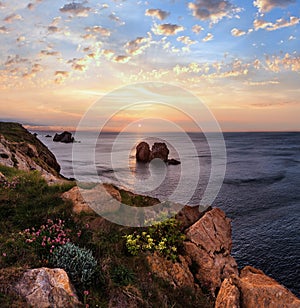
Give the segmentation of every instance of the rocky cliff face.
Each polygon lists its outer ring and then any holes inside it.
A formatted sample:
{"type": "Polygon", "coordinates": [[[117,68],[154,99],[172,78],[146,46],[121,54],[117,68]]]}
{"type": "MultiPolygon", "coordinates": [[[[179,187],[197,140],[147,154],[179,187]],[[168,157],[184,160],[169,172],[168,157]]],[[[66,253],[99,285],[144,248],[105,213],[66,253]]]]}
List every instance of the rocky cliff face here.
{"type": "Polygon", "coordinates": [[[11,167],[15,167],[21,170],[29,171],[34,170],[40,171],[45,179],[49,182],[58,180],[60,167],[53,153],[41,142],[21,125],[17,123],[10,123],[0,122],[0,164],[11,167]]]}

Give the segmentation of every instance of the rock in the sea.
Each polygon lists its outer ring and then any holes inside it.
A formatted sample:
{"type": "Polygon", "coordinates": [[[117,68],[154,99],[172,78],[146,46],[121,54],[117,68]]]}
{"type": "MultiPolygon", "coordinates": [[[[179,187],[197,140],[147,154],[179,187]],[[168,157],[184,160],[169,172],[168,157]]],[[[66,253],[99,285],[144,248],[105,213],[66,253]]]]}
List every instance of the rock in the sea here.
{"type": "Polygon", "coordinates": [[[160,256],[156,252],[152,255],[147,256],[147,260],[152,272],[156,274],[157,276],[170,283],[174,288],[179,287],[194,287],[194,279],[192,274],[189,269],[187,261],[180,254],[179,258],[179,262],[173,262],[165,258],[160,256]]]}
{"type": "Polygon", "coordinates": [[[136,159],[139,163],[140,162],[146,163],[150,161],[150,149],[149,144],[145,142],[142,142],[138,144],[136,148],[136,159]]]}
{"type": "Polygon", "coordinates": [[[44,137],[49,138],[53,137],[52,136],[48,134],[44,137]]]}
{"type": "Polygon", "coordinates": [[[154,144],[151,149],[150,160],[150,161],[156,158],[163,160],[165,162],[169,161],[168,160],[169,150],[166,144],[164,143],[154,143],[154,144]]]}
{"type": "Polygon", "coordinates": [[[37,268],[39,269],[31,269],[26,271],[14,287],[15,292],[22,297],[25,298],[28,304],[33,307],[42,308],[81,307],[83,306],[79,301],[75,293],[75,291],[65,271],[61,269],[37,268]]]}
{"type": "Polygon", "coordinates": [[[177,165],[181,164],[181,162],[175,159],[168,159],[167,162],[168,165],[177,165]]]}
{"type": "Polygon", "coordinates": [[[70,132],[64,131],[63,133],[59,134],[56,133],[53,139],[54,142],[71,143],[75,142],[74,141],[74,138],[70,132]]]}
{"type": "Polygon", "coordinates": [[[241,298],[241,307],[246,308],[260,307],[263,308],[300,308],[300,300],[288,290],[273,279],[264,274],[261,270],[248,266],[247,266],[241,270],[239,278],[235,276],[234,282],[240,290],[241,298]]]}
{"type": "Polygon", "coordinates": [[[186,230],[186,235],[187,239],[184,243],[184,246],[187,257],[187,261],[193,266],[195,273],[195,278],[200,282],[201,286],[209,290],[214,297],[217,291],[221,286],[223,280],[233,274],[238,274],[237,263],[231,255],[230,256],[232,244],[230,219],[226,217],[224,212],[217,208],[215,208],[205,213],[195,224],[186,230]]]}

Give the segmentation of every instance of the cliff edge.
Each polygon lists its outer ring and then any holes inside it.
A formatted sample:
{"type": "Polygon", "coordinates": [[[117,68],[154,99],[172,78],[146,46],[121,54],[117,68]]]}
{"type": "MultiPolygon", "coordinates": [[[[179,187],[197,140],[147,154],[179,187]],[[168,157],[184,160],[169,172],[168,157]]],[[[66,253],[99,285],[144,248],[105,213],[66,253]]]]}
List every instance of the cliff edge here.
{"type": "Polygon", "coordinates": [[[21,170],[27,171],[38,170],[47,181],[48,182],[57,182],[60,177],[60,167],[54,155],[39,139],[24,128],[20,123],[0,122],[0,164],[10,167],[14,167],[21,170]]]}

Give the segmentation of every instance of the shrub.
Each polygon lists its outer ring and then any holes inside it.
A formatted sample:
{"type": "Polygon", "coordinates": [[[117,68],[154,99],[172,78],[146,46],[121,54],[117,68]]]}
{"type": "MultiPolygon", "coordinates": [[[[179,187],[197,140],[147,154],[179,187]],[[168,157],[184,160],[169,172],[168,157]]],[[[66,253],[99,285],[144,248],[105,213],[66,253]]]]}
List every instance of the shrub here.
{"type": "Polygon", "coordinates": [[[117,265],[113,267],[112,267],[110,272],[110,276],[113,282],[117,285],[122,286],[126,286],[133,283],[135,279],[135,275],[134,274],[131,270],[126,267],[122,265],[117,265]]]}
{"type": "Polygon", "coordinates": [[[91,284],[98,267],[96,259],[93,256],[91,251],[84,248],[81,248],[76,245],[72,243],[68,243],[64,245],[56,248],[55,248],[52,254],[50,259],[50,263],[55,267],[63,268],[67,273],[74,284],[80,285],[85,288],[91,284]]]}
{"type": "Polygon", "coordinates": [[[176,261],[178,257],[178,250],[182,245],[183,241],[185,237],[180,230],[180,224],[175,218],[171,218],[156,224],[148,228],[148,230],[146,231],[130,234],[125,236],[126,242],[127,251],[133,255],[138,255],[139,252],[144,251],[148,251],[152,252],[157,251],[162,255],[172,260],[172,261],[176,261]]]}

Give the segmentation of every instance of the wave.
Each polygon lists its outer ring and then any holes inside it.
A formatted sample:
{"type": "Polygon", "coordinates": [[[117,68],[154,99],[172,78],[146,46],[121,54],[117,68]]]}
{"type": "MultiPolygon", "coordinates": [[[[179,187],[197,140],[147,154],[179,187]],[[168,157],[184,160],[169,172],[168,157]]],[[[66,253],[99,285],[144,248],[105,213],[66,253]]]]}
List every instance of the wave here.
{"type": "Polygon", "coordinates": [[[224,183],[225,184],[231,185],[235,185],[240,186],[238,185],[255,184],[261,184],[268,185],[281,181],[285,178],[285,174],[283,173],[277,175],[262,177],[253,178],[237,179],[231,179],[225,178],[224,183]]]}

